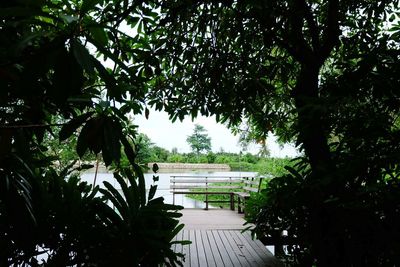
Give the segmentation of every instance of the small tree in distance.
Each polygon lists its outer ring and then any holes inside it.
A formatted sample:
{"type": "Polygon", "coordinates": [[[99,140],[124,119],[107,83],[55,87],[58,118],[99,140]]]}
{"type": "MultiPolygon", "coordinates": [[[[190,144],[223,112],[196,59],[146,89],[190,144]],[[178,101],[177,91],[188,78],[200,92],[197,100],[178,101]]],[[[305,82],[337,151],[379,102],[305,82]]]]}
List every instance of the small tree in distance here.
{"type": "Polygon", "coordinates": [[[195,127],[192,135],[189,135],[186,140],[190,146],[193,152],[194,152],[198,155],[203,151],[211,151],[211,139],[208,135],[206,129],[202,126],[198,124],[195,124],[195,127]]]}

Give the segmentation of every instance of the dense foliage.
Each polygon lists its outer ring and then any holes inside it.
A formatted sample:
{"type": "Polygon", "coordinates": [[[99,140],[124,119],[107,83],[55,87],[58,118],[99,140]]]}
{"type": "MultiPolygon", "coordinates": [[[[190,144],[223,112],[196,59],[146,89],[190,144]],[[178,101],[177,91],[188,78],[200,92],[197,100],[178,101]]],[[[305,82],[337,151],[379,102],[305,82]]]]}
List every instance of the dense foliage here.
{"type": "Polygon", "coordinates": [[[128,1],[74,0],[30,0],[24,1],[12,0],[0,2],[0,196],[0,266],[154,266],[164,262],[168,265],[176,265],[179,261],[178,255],[171,250],[172,239],[182,226],[178,226],[179,207],[164,204],[163,198],[152,199],[157,186],[153,184],[146,195],[143,174],[135,160],[136,153],[130,142],[136,133],[127,116],[129,112],[141,113],[145,93],[147,89],[147,56],[149,49],[146,39],[140,32],[143,24],[153,23],[155,15],[150,6],[128,1]],[[72,154],[60,160],[64,146],[75,146],[79,158],[100,156],[107,166],[113,165],[122,193],[108,183],[102,188],[88,186],[77,178],[77,172],[87,166],[74,167],[70,159],[78,159],[72,154]],[[129,160],[129,168],[123,169],[120,164],[121,148],[129,160]],[[133,37],[121,30],[125,26],[136,29],[138,33],[133,37]],[[128,179],[128,185],[122,177],[128,179]]]}
{"type": "Polygon", "coordinates": [[[132,144],[137,131],[127,118],[128,113],[148,112],[144,102],[169,112],[172,120],[191,116],[216,114],[217,120],[237,127],[245,118],[259,138],[273,130],[282,140],[295,140],[305,155],[285,174],[269,182],[258,209],[252,219],[257,233],[269,236],[286,229],[291,240],[288,259],[294,264],[306,266],[391,266],[399,264],[400,246],[400,185],[399,178],[400,132],[398,118],[400,107],[399,43],[400,29],[398,18],[399,2],[392,0],[372,1],[368,0],[212,1],[171,1],[35,0],[21,1],[0,2],[0,191],[0,265],[29,263],[35,265],[35,254],[46,251],[50,265],[109,265],[102,255],[94,255],[89,244],[97,244],[96,253],[108,248],[97,240],[92,227],[110,235],[105,240],[115,241],[115,235],[124,234],[122,246],[112,246],[114,265],[150,264],[168,258],[173,265],[177,256],[167,249],[152,250],[148,241],[130,258],[125,256],[140,227],[161,227],[160,246],[166,248],[176,230],[175,207],[163,204],[161,199],[145,202],[142,193],[136,202],[134,178],[123,198],[110,185],[97,196],[93,190],[71,178],[71,167],[59,172],[52,170],[58,154],[48,152],[47,141],[75,142],[79,158],[91,153],[101,156],[106,165],[113,165],[117,176],[138,177],[137,188],[144,188],[132,144]],[[159,214],[165,224],[154,225],[155,220],[131,220],[143,208],[146,215],[159,214]],[[119,162],[124,153],[132,170],[124,171],[119,162]],[[65,215],[82,214],[82,227],[65,215]],[[103,203],[108,199],[117,207],[118,213],[103,203]],[[150,251],[159,254],[150,260],[147,256],[150,251]]]}
{"type": "Polygon", "coordinates": [[[400,222],[399,184],[400,134],[398,116],[400,109],[399,49],[398,1],[388,0],[377,1],[341,0],[315,1],[301,0],[279,1],[160,1],[159,9],[163,19],[155,27],[165,38],[157,40],[160,49],[156,56],[161,59],[165,70],[156,80],[156,87],[150,92],[151,104],[170,113],[172,119],[189,116],[216,114],[217,120],[238,126],[245,119],[257,129],[259,137],[272,130],[283,140],[294,140],[305,154],[288,174],[272,180],[266,190],[261,210],[254,218],[257,233],[269,236],[286,229],[290,236],[289,257],[291,264],[308,266],[392,266],[400,263],[400,232],[397,227],[400,222]]]}

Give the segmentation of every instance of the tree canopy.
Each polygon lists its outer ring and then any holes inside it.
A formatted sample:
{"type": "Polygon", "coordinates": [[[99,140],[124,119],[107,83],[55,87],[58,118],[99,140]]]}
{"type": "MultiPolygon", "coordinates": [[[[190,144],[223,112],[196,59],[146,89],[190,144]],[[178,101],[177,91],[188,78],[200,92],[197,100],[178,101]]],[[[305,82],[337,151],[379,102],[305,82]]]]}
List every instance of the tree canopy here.
{"type": "Polygon", "coordinates": [[[211,139],[208,135],[206,129],[202,126],[198,124],[195,124],[193,132],[193,134],[189,135],[186,140],[190,146],[193,152],[194,152],[198,155],[203,151],[211,151],[211,139]]]}
{"type": "Polygon", "coordinates": [[[123,266],[157,264],[168,258],[173,265],[178,259],[170,250],[170,242],[180,228],[173,212],[177,207],[163,204],[163,199],[154,199],[155,185],[144,195],[143,173],[135,161],[135,152],[130,142],[136,135],[136,128],[129,123],[128,114],[144,112],[148,117],[147,104],[167,111],[173,121],[187,116],[215,115],[218,121],[234,126],[246,119],[262,137],[272,130],[283,140],[294,140],[305,154],[286,174],[270,181],[256,213],[250,220],[259,235],[276,236],[277,231],[287,230],[290,239],[288,261],[303,266],[391,266],[397,264],[400,253],[400,236],[397,227],[400,223],[400,187],[399,178],[400,132],[398,118],[400,104],[399,45],[400,27],[398,18],[399,2],[392,0],[372,1],[368,0],[208,1],[41,0],[19,1],[0,2],[0,159],[0,265],[25,264],[38,265],[34,256],[47,250],[52,251],[47,263],[54,265],[82,264],[108,266],[112,263],[123,266]],[[107,183],[103,189],[93,189],[73,178],[73,165],[58,172],[54,167],[55,157],[48,153],[43,141],[54,138],[66,142],[75,138],[77,154],[81,157],[88,153],[100,154],[108,167],[113,164],[123,195],[107,183]],[[121,153],[125,153],[131,166],[125,169],[120,165],[121,153]],[[116,206],[117,212],[104,203],[108,200],[116,206]],[[134,254],[124,248],[134,246],[134,254]],[[121,176],[129,179],[128,186],[121,176]]]}
{"type": "Polygon", "coordinates": [[[288,175],[272,180],[265,192],[266,196],[260,212],[254,220],[258,234],[273,235],[276,229],[287,230],[294,241],[289,247],[292,264],[325,266],[394,265],[400,251],[398,231],[395,226],[400,220],[398,196],[399,132],[398,124],[399,104],[399,50],[398,1],[362,1],[348,0],[310,1],[304,0],[274,1],[182,1],[160,1],[159,8],[162,18],[155,28],[165,38],[159,39],[157,57],[161,59],[165,72],[160,76],[148,96],[151,104],[170,113],[172,119],[191,116],[216,114],[217,120],[236,126],[245,118],[263,134],[273,130],[282,140],[294,140],[304,153],[294,168],[288,168],[288,175]],[[380,244],[369,248],[360,244],[380,244]]]}
{"type": "Polygon", "coordinates": [[[153,23],[156,16],[150,3],[126,1],[78,0],[31,0],[23,1],[14,0],[0,2],[0,227],[0,266],[153,266],[168,261],[172,266],[178,262],[178,255],[171,250],[172,239],[182,227],[176,218],[181,215],[175,212],[183,207],[164,204],[163,198],[154,198],[156,185],[151,185],[147,194],[142,169],[136,164],[135,151],[130,142],[136,135],[136,129],[129,123],[128,115],[140,113],[145,108],[143,104],[148,85],[150,45],[142,32],[144,25],[153,23]],[[57,142],[63,142],[58,147],[73,145],[80,159],[86,155],[100,155],[109,168],[112,164],[119,191],[109,183],[93,188],[79,179],[79,171],[91,166],[74,165],[78,157],[74,156],[60,167],[59,151],[53,152],[57,142]],[[120,165],[121,153],[125,153],[129,161],[129,167],[124,168],[120,165]],[[123,31],[124,26],[137,32],[134,36],[127,31],[123,31]],[[42,256],[43,261],[38,261],[37,255],[42,256]]]}

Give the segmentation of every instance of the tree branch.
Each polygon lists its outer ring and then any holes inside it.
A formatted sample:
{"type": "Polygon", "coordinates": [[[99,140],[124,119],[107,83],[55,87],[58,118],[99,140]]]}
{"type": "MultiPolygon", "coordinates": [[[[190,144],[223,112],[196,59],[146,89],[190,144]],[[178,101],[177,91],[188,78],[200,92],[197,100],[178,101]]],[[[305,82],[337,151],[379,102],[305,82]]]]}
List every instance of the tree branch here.
{"type": "Polygon", "coordinates": [[[311,42],[314,52],[316,52],[318,51],[320,47],[319,32],[317,23],[312,13],[311,7],[309,6],[305,0],[301,0],[302,5],[304,10],[304,15],[306,20],[309,27],[311,38],[311,42]]]}
{"type": "Polygon", "coordinates": [[[312,49],[310,48],[305,39],[303,34],[304,20],[304,9],[302,12],[302,7],[300,6],[298,1],[295,1],[291,14],[289,17],[289,23],[290,25],[288,34],[289,35],[285,37],[293,42],[291,46],[296,55],[296,58],[302,58],[302,61],[299,62],[309,64],[312,62],[308,62],[314,58],[312,49]]]}
{"type": "Polygon", "coordinates": [[[63,126],[67,124],[68,123],[64,123],[62,124],[37,124],[19,125],[2,125],[1,124],[0,129],[14,129],[31,128],[43,128],[55,126],[63,126]]]}
{"type": "Polygon", "coordinates": [[[328,4],[327,25],[325,30],[323,34],[323,42],[320,50],[318,55],[322,64],[325,60],[329,55],[334,47],[337,43],[339,39],[340,30],[339,29],[339,4],[338,0],[330,0],[328,4]]]}

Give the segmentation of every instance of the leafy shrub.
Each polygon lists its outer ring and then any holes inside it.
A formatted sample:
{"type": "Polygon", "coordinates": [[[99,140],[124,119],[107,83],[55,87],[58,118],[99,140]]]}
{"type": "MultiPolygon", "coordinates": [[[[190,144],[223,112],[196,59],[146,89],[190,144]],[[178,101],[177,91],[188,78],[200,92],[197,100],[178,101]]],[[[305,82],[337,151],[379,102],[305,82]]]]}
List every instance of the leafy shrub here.
{"type": "Polygon", "coordinates": [[[36,255],[47,254],[40,266],[155,266],[167,261],[173,266],[178,265],[180,254],[175,254],[171,248],[173,238],[183,227],[177,219],[181,214],[177,212],[182,207],[165,204],[162,198],[153,199],[156,188],[154,184],[146,197],[143,173],[139,167],[133,172],[125,169],[122,173],[129,183],[128,185],[118,172],[114,175],[122,189],[122,193],[109,183],[105,182],[106,189],[92,188],[84,182],[80,182],[78,176],[70,175],[69,179],[65,180],[66,171],[59,174],[54,169],[49,169],[41,181],[37,180],[32,184],[32,217],[21,209],[16,213],[1,207],[0,212],[8,214],[6,223],[3,219],[0,224],[3,235],[0,245],[5,249],[0,252],[2,259],[7,259],[7,265],[28,265],[37,266],[36,255]]]}
{"type": "Polygon", "coordinates": [[[180,163],[184,162],[184,157],[180,154],[171,154],[170,156],[169,154],[167,161],[169,162],[176,163],[180,163]]]}
{"type": "Polygon", "coordinates": [[[260,174],[263,175],[271,175],[275,177],[278,177],[283,175],[288,172],[287,171],[284,166],[291,166],[293,165],[292,160],[294,159],[288,158],[267,158],[259,161],[256,165],[254,169],[260,174]]]}
{"type": "Polygon", "coordinates": [[[207,162],[210,163],[215,163],[216,155],[212,152],[208,152],[206,158],[207,156],[207,162]]]}

